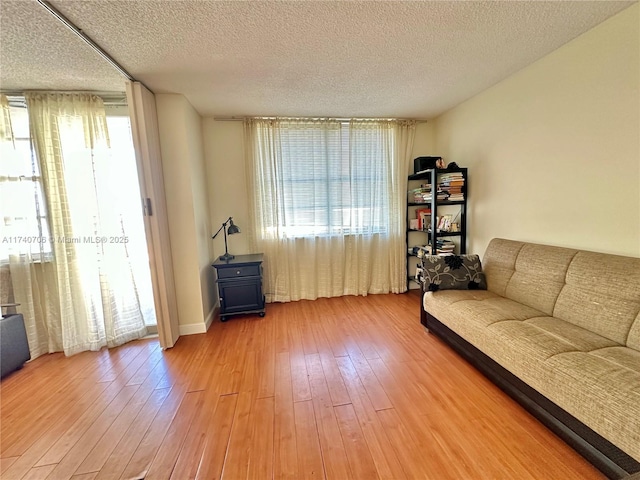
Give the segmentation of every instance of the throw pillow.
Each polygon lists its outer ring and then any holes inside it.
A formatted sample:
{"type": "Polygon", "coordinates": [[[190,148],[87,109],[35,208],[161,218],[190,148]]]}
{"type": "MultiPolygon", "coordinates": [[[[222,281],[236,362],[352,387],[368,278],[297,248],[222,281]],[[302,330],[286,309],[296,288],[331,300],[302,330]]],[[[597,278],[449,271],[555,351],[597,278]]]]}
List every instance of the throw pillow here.
{"type": "Polygon", "coordinates": [[[422,271],[421,273],[423,285],[425,291],[435,291],[449,289],[487,290],[486,281],[482,268],[480,259],[478,255],[452,255],[446,256],[426,255],[422,257],[422,271]]]}

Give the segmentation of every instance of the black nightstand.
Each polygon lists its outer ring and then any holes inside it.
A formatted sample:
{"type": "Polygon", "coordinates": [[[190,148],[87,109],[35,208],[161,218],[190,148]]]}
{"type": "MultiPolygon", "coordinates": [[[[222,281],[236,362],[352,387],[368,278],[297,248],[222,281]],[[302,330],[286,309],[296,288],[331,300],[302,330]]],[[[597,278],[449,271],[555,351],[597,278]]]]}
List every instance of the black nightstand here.
{"type": "Polygon", "coordinates": [[[237,255],[233,259],[226,261],[218,259],[211,265],[216,269],[218,289],[220,304],[220,319],[223,323],[230,315],[252,313],[258,313],[261,317],[265,317],[265,298],[262,291],[262,270],[263,254],[251,254],[249,255],[237,255]]]}

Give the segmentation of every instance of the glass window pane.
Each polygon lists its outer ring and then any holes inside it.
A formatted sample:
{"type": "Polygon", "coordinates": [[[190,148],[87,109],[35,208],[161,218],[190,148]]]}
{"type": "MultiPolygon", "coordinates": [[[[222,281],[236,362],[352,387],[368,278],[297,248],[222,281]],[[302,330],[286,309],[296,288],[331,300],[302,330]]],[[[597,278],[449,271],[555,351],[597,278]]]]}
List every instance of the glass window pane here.
{"type": "Polygon", "coordinates": [[[380,128],[362,129],[352,135],[349,124],[345,123],[335,131],[319,126],[294,124],[286,125],[279,131],[280,151],[275,176],[279,183],[276,190],[282,204],[282,215],[279,228],[287,236],[308,236],[332,234],[383,233],[387,231],[388,215],[385,186],[387,179],[385,144],[380,128]]]}
{"type": "Polygon", "coordinates": [[[10,112],[15,142],[0,142],[2,160],[0,167],[0,221],[2,225],[3,240],[0,246],[0,260],[6,260],[10,253],[19,254],[29,253],[35,261],[44,261],[42,254],[51,254],[50,232],[47,221],[47,212],[39,169],[31,150],[27,109],[11,107],[10,112]]]}
{"type": "Polygon", "coordinates": [[[27,139],[30,137],[29,128],[28,112],[26,107],[18,107],[10,106],[10,113],[12,124],[13,133],[15,138],[27,139]]]}

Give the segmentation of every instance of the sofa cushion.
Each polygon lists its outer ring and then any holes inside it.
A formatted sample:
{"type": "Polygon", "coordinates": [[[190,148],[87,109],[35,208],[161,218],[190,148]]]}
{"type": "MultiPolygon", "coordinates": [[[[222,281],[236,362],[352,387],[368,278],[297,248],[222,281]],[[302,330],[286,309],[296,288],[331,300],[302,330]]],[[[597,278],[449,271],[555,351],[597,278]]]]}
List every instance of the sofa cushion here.
{"type": "Polygon", "coordinates": [[[639,353],[626,347],[612,347],[590,352],[568,352],[550,358],[544,363],[548,373],[549,388],[535,387],[558,405],[636,459],[640,461],[640,424],[637,420],[640,416],[640,357],[636,357],[639,353]]]}
{"type": "Polygon", "coordinates": [[[610,347],[618,345],[618,344],[604,337],[560,319],[553,317],[539,317],[525,320],[526,323],[532,325],[568,345],[570,350],[583,351],[588,351],[599,348],[610,347]]]}
{"type": "Polygon", "coordinates": [[[627,347],[617,346],[590,351],[591,354],[607,360],[613,363],[623,367],[640,373],[640,352],[627,347]]]}
{"type": "Polygon", "coordinates": [[[640,310],[640,258],[635,258],[581,251],[574,258],[566,273],[566,284],[559,296],[554,309],[554,315],[574,324],[597,333],[623,345],[627,344],[630,329],[640,310]]]}
{"type": "Polygon", "coordinates": [[[639,423],[629,419],[640,418],[640,352],[616,344],[610,340],[571,324],[548,316],[521,321],[506,321],[493,323],[487,327],[483,351],[492,358],[526,383],[597,432],[636,458],[640,458],[640,443],[634,441],[640,439],[639,423]]]}
{"type": "Polygon", "coordinates": [[[523,320],[544,315],[543,313],[536,310],[500,296],[488,291],[451,291],[426,292],[423,301],[425,310],[435,317],[441,322],[456,332],[475,346],[482,349],[488,341],[486,337],[491,334],[487,330],[488,326],[497,322],[512,320],[523,320]]]}
{"type": "Polygon", "coordinates": [[[478,255],[452,255],[448,256],[430,255],[426,255],[422,257],[422,267],[421,274],[423,278],[424,290],[429,291],[433,291],[453,289],[458,290],[486,290],[486,282],[480,259],[478,255]]]}
{"type": "MultiPolygon", "coordinates": [[[[576,340],[567,335],[557,334],[563,331],[561,327],[554,333],[539,327],[535,323],[542,324],[554,320],[549,317],[537,317],[526,321],[519,321],[513,320],[494,323],[487,327],[490,337],[494,340],[486,352],[492,357],[528,383],[532,380],[539,378],[537,368],[544,361],[558,354],[575,351],[587,351],[616,345],[609,340],[587,331],[583,331],[576,340]]],[[[563,323],[568,327],[579,328],[556,319],[559,324],[563,323]]]]}
{"type": "Polygon", "coordinates": [[[483,258],[483,263],[484,271],[487,281],[487,286],[489,290],[501,296],[505,296],[506,288],[511,277],[515,271],[515,265],[518,254],[524,245],[524,243],[505,239],[493,238],[489,244],[483,258]]]}
{"type": "Polygon", "coordinates": [[[636,317],[635,321],[632,325],[627,338],[626,345],[630,348],[640,351],[640,312],[636,317]]]}
{"type": "Polygon", "coordinates": [[[552,315],[557,298],[564,285],[565,277],[568,266],[577,252],[576,250],[556,247],[532,244],[526,244],[521,249],[516,260],[515,270],[508,283],[505,293],[506,297],[541,311],[548,315],[552,315]]]}

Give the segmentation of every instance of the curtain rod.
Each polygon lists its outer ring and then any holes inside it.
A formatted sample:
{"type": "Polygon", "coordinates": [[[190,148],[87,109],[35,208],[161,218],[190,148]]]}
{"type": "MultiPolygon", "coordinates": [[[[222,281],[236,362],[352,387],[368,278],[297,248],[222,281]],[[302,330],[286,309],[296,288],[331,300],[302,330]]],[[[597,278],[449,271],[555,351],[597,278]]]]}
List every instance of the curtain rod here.
{"type": "MultiPolygon", "coordinates": [[[[126,106],[128,105],[127,100],[126,93],[122,92],[107,92],[85,91],[42,91],[42,93],[81,94],[85,94],[96,95],[102,99],[105,107],[113,107],[126,106]]],[[[24,96],[24,91],[16,91],[2,90],[0,88],[0,94],[5,94],[9,99],[11,105],[18,106],[26,106],[26,102],[24,96]]],[[[32,92],[38,92],[38,90],[26,90],[32,92]]]]}
{"type": "Polygon", "coordinates": [[[59,94],[86,94],[95,95],[105,99],[126,99],[126,92],[122,91],[102,91],[80,90],[52,90],[32,89],[28,88],[26,89],[16,90],[0,89],[0,93],[9,96],[25,97],[24,96],[26,92],[30,92],[48,94],[46,93],[59,94]]]}
{"type": "Polygon", "coordinates": [[[254,117],[248,116],[244,117],[234,116],[222,117],[224,116],[213,116],[213,120],[224,121],[243,121],[248,118],[271,119],[273,120],[278,119],[293,119],[316,118],[329,118],[336,121],[347,122],[354,119],[357,120],[396,120],[403,121],[414,120],[418,123],[426,123],[430,121],[426,119],[409,119],[403,118],[373,117],[368,118],[362,117],[345,118],[341,117],[294,117],[286,116],[282,117],[270,116],[258,116],[254,117]]]}
{"type": "Polygon", "coordinates": [[[122,75],[130,81],[142,83],[148,90],[148,87],[138,80],[136,80],[133,76],[94,41],[86,34],[46,0],[36,0],[39,4],[90,47],[104,59],[122,75]]]}

